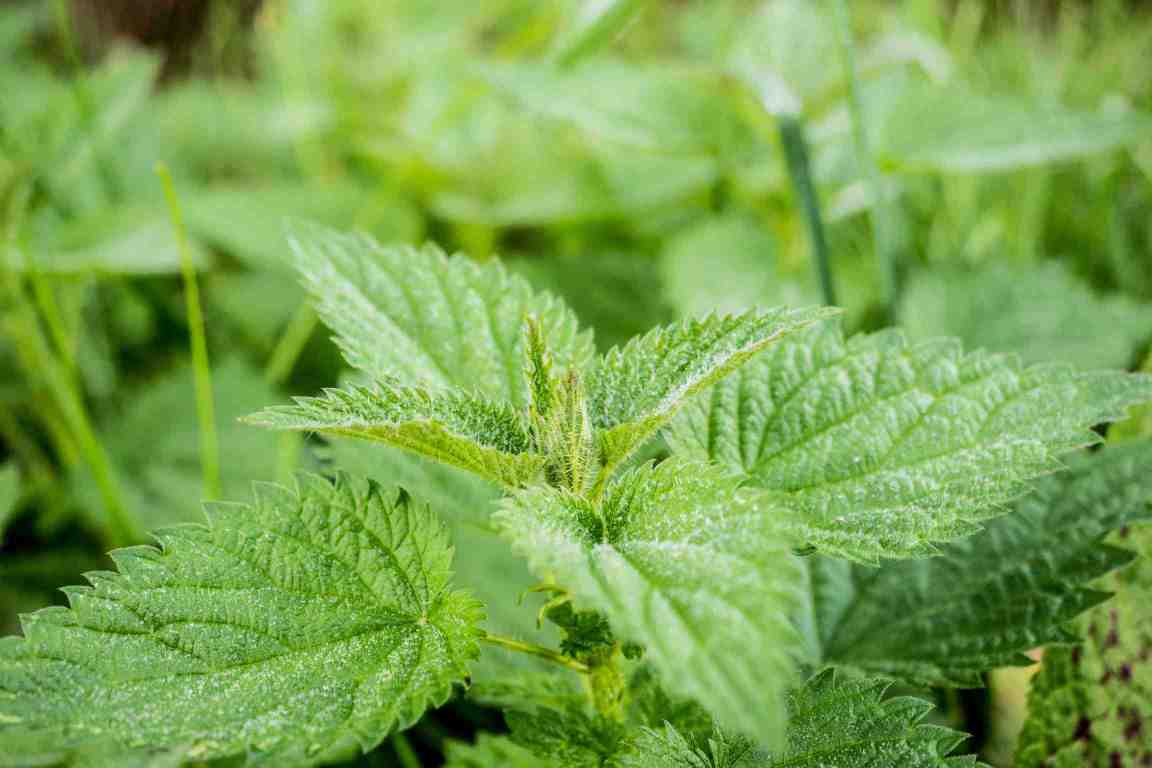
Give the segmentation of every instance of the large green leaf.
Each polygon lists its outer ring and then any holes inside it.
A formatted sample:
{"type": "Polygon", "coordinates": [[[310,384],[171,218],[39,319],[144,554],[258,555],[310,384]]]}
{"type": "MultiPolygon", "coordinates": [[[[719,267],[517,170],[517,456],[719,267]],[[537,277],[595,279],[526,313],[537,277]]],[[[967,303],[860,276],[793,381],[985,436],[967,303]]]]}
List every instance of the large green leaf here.
{"type": "Polygon", "coordinates": [[[841,561],[812,563],[823,660],[923,684],[950,684],[980,687],[982,673],[998,666],[1032,663],[1023,652],[1050,643],[1074,640],[1064,625],[1108,595],[1090,587],[1094,580],[1132,560],[1132,553],[1102,544],[1103,537],[1112,531],[1152,517],[1152,441],[1102,449],[1076,459],[1068,471],[1045,479],[1008,514],[977,535],[946,545],[939,557],[886,564],[878,569],[851,565],[841,561]]]}
{"type": "Polygon", "coordinates": [[[1085,283],[1067,272],[1059,262],[1021,268],[997,264],[970,271],[940,269],[922,272],[911,281],[903,296],[900,312],[902,324],[918,339],[946,335],[960,337],[968,346],[1018,354],[1027,362],[1065,361],[1082,367],[1129,367],[1142,344],[1152,337],[1152,308],[1118,295],[1098,296],[1085,283]]]}
{"type": "Polygon", "coordinates": [[[539,576],[550,575],[579,599],[604,612],[618,636],[643,644],[670,691],[699,700],[724,723],[772,742],[783,735],[783,691],[791,676],[800,640],[786,617],[803,592],[798,565],[771,525],[772,510],[760,504],[759,494],[739,491],[720,471],[708,465],[671,461],[632,470],[609,485],[599,503],[564,491],[538,487],[518,492],[505,501],[493,520],[539,576]]]}
{"type": "Polygon", "coordinates": [[[603,463],[610,467],[622,461],[667,423],[692,395],[735,370],[759,351],[789,334],[834,314],[834,309],[815,308],[803,310],[752,311],[730,316],[711,316],[656,329],[608,352],[591,371],[588,384],[590,411],[595,425],[604,431],[600,437],[603,463]]]}
{"type": "Polygon", "coordinates": [[[704,744],[697,744],[667,725],[662,731],[647,730],[638,740],[633,752],[620,761],[625,768],[811,768],[955,768],[977,765],[975,756],[949,756],[966,736],[947,728],[922,722],[932,708],[927,702],[909,697],[883,698],[886,684],[866,679],[839,679],[831,673],[822,673],[790,695],[791,718],[787,747],[777,752],[762,751],[746,739],[718,732],[704,744]]]}
{"type": "Polygon", "coordinates": [[[253,504],[213,504],[208,525],[173,528],[159,535],[162,548],[138,547],[113,552],[120,573],[90,573],[91,586],[67,589],[71,608],[48,608],[25,617],[25,638],[6,638],[0,645],[0,762],[13,765],[55,760],[99,748],[185,748],[189,757],[201,760],[234,755],[278,765],[315,764],[354,748],[371,749],[393,729],[411,724],[427,707],[447,699],[452,683],[464,680],[470,660],[477,655],[475,626],[482,614],[476,601],[449,586],[452,551],[443,525],[405,494],[343,476],[334,483],[304,475],[295,489],[259,484],[253,504]]]}
{"type": "Polygon", "coordinates": [[[377,379],[394,379],[405,385],[417,385],[433,389],[456,388],[524,409],[528,401],[523,373],[523,322],[526,315],[534,315],[543,329],[559,368],[582,368],[592,356],[592,337],[579,331],[575,317],[560,301],[546,294],[534,294],[525,280],[508,274],[499,263],[476,264],[461,256],[448,257],[437,248],[384,247],[367,237],[307,227],[291,238],[298,266],[326,323],[337,333],[337,341],[351,364],[377,379]]]}
{"type": "Polygon", "coordinates": [[[749,484],[781,493],[782,524],[798,544],[810,544],[828,553],[862,561],[931,554],[938,543],[976,532],[981,522],[1004,512],[1003,505],[1027,489],[1026,481],[1057,468],[1059,455],[1099,439],[1088,427],[1120,417],[1129,405],[1152,399],[1152,377],[1114,372],[1078,372],[1063,366],[1023,367],[1013,358],[977,352],[965,355],[952,339],[910,343],[895,331],[844,339],[837,325],[830,324],[780,341],[686,408],[668,436],[673,451],[692,458],[709,459],[744,477],[749,484]]]}
{"type": "Polygon", "coordinates": [[[274,428],[355,437],[390,444],[469,471],[504,486],[518,487],[537,479],[545,460],[531,451],[531,436],[521,417],[507,403],[493,403],[455,392],[431,394],[420,388],[396,386],[381,382],[372,387],[357,386],[326,390],[322,397],[297,398],[295,405],[268,408],[248,418],[249,423],[274,428]]]}
{"type": "MultiPolygon", "coordinates": [[[[454,565],[458,581],[467,585],[486,606],[484,627],[494,633],[520,640],[551,646],[555,644],[555,632],[537,627],[535,611],[521,602],[522,596],[539,582],[494,529],[488,518],[502,495],[498,488],[468,473],[395,448],[336,437],[325,453],[337,469],[399,485],[427,503],[449,529],[456,549],[463,554],[454,565]]],[[[478,683],[504,678],[513,670],[538,665],[532,657],[485,644],[472,678],[478,683]]]]}

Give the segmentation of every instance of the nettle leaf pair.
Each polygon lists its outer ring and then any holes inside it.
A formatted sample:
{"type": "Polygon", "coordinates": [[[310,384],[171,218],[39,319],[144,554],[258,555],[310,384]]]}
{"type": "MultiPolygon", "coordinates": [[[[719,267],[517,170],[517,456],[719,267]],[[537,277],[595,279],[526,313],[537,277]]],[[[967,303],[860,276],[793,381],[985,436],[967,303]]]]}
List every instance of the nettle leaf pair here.
{"type": "Polygon", "coordinates": [[[384,247],[362,237],[309,229],[293,242],[301,273],[350,363],[370,381],[258,413],[255,424],[380,441],[474,473],[506,490],[491,522],[556,596],[545,611],[565,637],[556,652],[485,633],[482,605],[450,585],[451,546],[443,526],[409,494],[364,479],[303,477],[295,490],[260,485],[252,505],[211,504],[208,524],[160,532],[160,545],[114,552],[120,573],[89,573],[92,586],[67,590],[71,605],[26,616],[25,636],[0,643],[0,763],[66,762],[80,755],[167,755],[178,761],[238,756],[283,764],[314,764],[371,748],[448,697],[486,641],[561,661],[556,676],[579,675],[582,689],[549,675],[491,701],[506,709],[511,733],[450,749],[451,765],[795,766],[967,765],[974,759],[949,757],[961,736],[921,722],[928,706],[914,699],[883,699],[884,680],[971,686],[992,666],[1019,662],[1024,649],[1070,639],[1062,624],[1105,597],[1085,585],[1127,559],[1099,542],[1106,532],[1147,516],[1152,445],[1137,443],[1084,455],[1018,502],[1035,478],[1061,468],[1061,455],[1097,440],[1091,426],[1117,418],[1128,405],[1152,398],[1152,379],[1116,372],[1085,373],[962,350],[948,340],[914,344],[891,332],[845,339],[828,310],[770,311],[689,321],[648,334],[600,357],[567,308],[491,263],[482,265],[429,248],[384,247]],[[632,459],[664,426],[672,456],[653,464],[632,459]]]}

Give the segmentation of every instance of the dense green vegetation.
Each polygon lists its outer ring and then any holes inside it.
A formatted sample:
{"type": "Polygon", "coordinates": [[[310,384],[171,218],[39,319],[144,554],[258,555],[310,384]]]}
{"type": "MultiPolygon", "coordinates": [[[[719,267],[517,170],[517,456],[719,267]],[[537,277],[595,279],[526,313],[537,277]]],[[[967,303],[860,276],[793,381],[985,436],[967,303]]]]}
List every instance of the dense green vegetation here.
{"type": "Polygon", "coordinates": [[[681,2],[338,0],[207,4],[199,31],[148,49],[114,36],[96,3],[0,4],[0,626],[0,684],[0,765],[353,764],[357,765],[890,766],[1145,766],[1152,758],[1151,379],[1152,281],[1152,16],[1130,3],[797,0],[681,2]],[[1034,678],[1002,671],[1032,661],[1034,678]]]}

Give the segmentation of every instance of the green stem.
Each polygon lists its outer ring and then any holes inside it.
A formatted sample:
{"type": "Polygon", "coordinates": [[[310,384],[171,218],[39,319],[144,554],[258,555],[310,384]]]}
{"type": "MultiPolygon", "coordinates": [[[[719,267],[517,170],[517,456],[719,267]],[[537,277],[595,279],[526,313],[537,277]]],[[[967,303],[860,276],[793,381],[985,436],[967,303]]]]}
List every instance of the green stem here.
{"type": "Polygon", "coordinates": [[[201,463],[205,496],[208,500],[218,498],[220,493],[219,446],[216,431],[215,408],[210,364],[208,355],[205,326],[200,299],[195,267],[181,210],[170,172],[162,162],[155,167],[162,184],[179,250],[185,293],[194,377],[199,433],[201,463]]]}
{"type": "Polygon", "coordinates": [[[412,747],[406,735],[401,732],[396,732],[391,737],[391,741],[393,748],[400,763],[403,768],[421,768],[421,763],[416,753],[412,747]]]}
{"type": "Polygon", "coordinates": [[[480,639],[484,642],[510,650],[541,658],[560,665],[585,675],[591,671],[590,667],[580,662],[565,656],[551,649],[538,645],[496,635],[485,633],[480,639]]]}
{"type": "Polygon", "coordinates": [[[785,156],[790,179],[805,221],[810,240],[812,259],[819,283],[823,302],[829,306],[837,303],[829,249],[822,213],[812,176],[810,155],[802,117],[796,116],[782,116],[779,120],[779,133],[785,156]]]}
{"type": "Polygon", "coordinates": [[[881,175],[871,152],[862,93],[857,72],[851,13],[848,0],[835,0],[843,64],[848,83],[849,103],[855,154],[871,192],[873,200],[869,213],[873,235],[874,247],[880,279],[881,300],[886,322],[890,323],[894,320],[897,292],[896,249],[893,235],[891,211],[885,194],[881,175]]]}
{"type": "Polygon", "coordinates": [[[276,385],[282,384],[290,375],[318,323],[317,315],[306,299],[298,308],[285,328],[274,349],[265,368],[265,379],[270,383],[276,385]]]}

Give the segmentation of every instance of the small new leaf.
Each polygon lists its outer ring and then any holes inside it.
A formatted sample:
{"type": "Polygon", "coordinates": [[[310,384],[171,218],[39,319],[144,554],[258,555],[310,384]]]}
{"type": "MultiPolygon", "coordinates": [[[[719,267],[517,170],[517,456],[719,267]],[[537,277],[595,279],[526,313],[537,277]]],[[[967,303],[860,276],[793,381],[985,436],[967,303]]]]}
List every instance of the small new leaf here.
{"type": "Polygon", "coordinates": [[[894,331],[845,339],[835,323],[781,340],[689,406],[673,426],[668,440],[674,451],[695,459],[710,459],[743,476],[749,484],[782,493],[789,517],[782,521],[797,545],[812,545],[829,554],[865,562],[935,553],[938,543],[976,532],[981,522],[1004,512],[1004,504],[1026,490],[1028,480],[1058,468],[1061,453],[1098,441],[1090,426],[1120,417],[1129,405],[1152,399],[1152,377],[1115,372],[1078,372],[1063,366],[1023,367],[1013,358],[977,352],[966,354],[950,339],[911,344],[894,331]]]}
{"type": "Polygon", "coordinates": [[[336,332],[336,339],[350,364],[376,379],[391,380],[432,390],[455,388],[491,400],[511,403],[519,411],[527,410],[529,395],[523,368],[524,357],[522,323],[526,316],[536,317],[559,370],[582,369],[594,356],[591,335],[579,331],[574,314],[550,294],[535,294],[524,279],[509,274],[497,261],[479,264],[459,255],[450,257],[431,244],[419,249],[406,246],[383,246],[366,235],[346,234],[311,226],[297,231],[291,241],[297,265],[325,323],[336,332]]]}
{"type": "Polygon", "coordinates": [[[656,329],[608,352],[591,371],[588,384],[589,401],[594,423],[601,431],[602,462],[610,468],[618,465],[669,421],[690,396],[734,371],[755,354],[780,338],[834,314],[836,310],[825,308],[800,310],[779,309],[728,316],[712,316],[656,329]]]}
{"type": "Polygon", "coordinates": [[[457,392],[430,393],[420,388],[380,383],[374,387],[354,386],[344,389],[327,389],[322,397],[297,398],[295,405],[269,408],[246,419],[251,423],[262,426],[360,438],[390,444],[469,471],[504,486],[519,487],[539,477],[545,460],[531,451],[531,437],[520,416],[507,404],[490,402],[457,392]]]}
{"type": "Polygon", "coordinates": [[[88,574],[93,586],[67,589],[71,608],[48,608],[24,618],[25,637],[0,641],[0,750],[27,763],[58,760],[94,750],[179,747],[194,761],[237,755],[278,765],[316,764],[357,746],[367,751],[394,729],[409,726],[430,706],[444,701],[478,654],[475,628],[482,615],[478,602],[449,586],[452,552],[443,526],[402,492],[386,492],[374,484],[342,477],[335,483],[305,475],[296,490],[260,484],[253,504],[212,504],[208,526],[183,526],[159,535],[162,548],[136,547],[112,553],[120,571],[88,574]]]}
{"type": "Polygon", "coordinates": [[[608,486],[599,503],[558,489],[530,488],[507,498],[493,520],[539,576],[552,575],[580,601],[604,612],[618,637],[640,643],[672,692],[698,700],[727,725],[771,741],[783,736],[783,692],[790,678],[800,641],[787,617],[801,596],[799,567],[790,551],[771,528],[772,510],[761,505],[761,494],[737,490],[735,482],[710,465],[670,461],[629,471],[608,486]]]}
{"type": "Polygon", "coordinates": [[[816,566],[825,572],[816,580],[824,660],[926,685],[982,686],[981,673],[998,666],[1032,663],[1023,652],[1045,644],[1075,640],[1063,626],[1108,595],[1089,586],[1096,579],[1132,560],[1132,553],[1101,543],[1108,532],[1152,517],[1149,501],[1152,497],[1152,441],[1143,441],[1109,447],[1074,459],[1068,471],[1042,480],[1034,493],[1022,499],[1012,513],[995,521],[979,534],[947,545],[939,557],[890,563],[878,569],[827,561],[816,566]]]}

